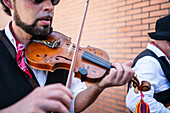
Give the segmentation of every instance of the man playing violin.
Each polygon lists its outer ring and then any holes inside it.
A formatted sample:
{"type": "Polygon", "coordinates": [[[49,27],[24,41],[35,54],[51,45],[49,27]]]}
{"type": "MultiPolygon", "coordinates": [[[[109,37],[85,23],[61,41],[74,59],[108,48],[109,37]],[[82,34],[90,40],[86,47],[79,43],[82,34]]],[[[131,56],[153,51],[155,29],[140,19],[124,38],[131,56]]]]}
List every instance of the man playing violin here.
{"type": "Polygon", "coordinates": [[[35,69],[29,66],[25,58],[23,53],[25,48],[32,39],[47,39],[52,32],[52,26],[51,28],[52,21],[54,14],[54,6],[58,4],[60,0],[1,0],[2,5],[4,10],[8,15],[12,16],[12,21],[8,23],[5,29],[0,32],[1,36],[1,39],[7,39],[7,41],[0,41],[0,51],[1,49],[0,58],[0,87],[1,91],[0,96],[0,113],[29,113],[36,112],[34,113],[56,112],[60,113],[77,112],[81,112],[94,102],[99,95],[105,88],[115,86],[120,86],[125,84],[133,77],[134,71],[129,67],[130,63],[124,64],[115,63],[111,64],[116,68],[111,68],[109,74],[102,79],[99,83],[91,85],[90,87],[86,87],[84,83],[77,79],[73,77],[70,90],[63,85],[65,81],[65,73],[68,73],[64,70],[57,70],[53,73],[45,71],[35,69]],[[15,55],[11,52],[14,50],[15,55]]]}
{"type": "MultiPolygon", "coordinates": [[[[170,64],[170,15],[164,17],[157,20],[156,25],[156,32],[148,33],[150,37],[153,41],[149,43],[148,42],[147,49],[145,50],[136,57],[132,66],[139,81],[148,81],[151,85],[151,90],[144,92],[143,91],[144,96],[143,100],[149,105],[150,111],[152,113],[170,113],[170,64]]],[[[128,108],[133,112],[135,112],[135,108],[138,102],[140,101],[141,97],[140,93],[136,94],[133,90],[134,90],[134,88],[130,88],[128,94],[126,98],[126,103],[128,108]]]]}

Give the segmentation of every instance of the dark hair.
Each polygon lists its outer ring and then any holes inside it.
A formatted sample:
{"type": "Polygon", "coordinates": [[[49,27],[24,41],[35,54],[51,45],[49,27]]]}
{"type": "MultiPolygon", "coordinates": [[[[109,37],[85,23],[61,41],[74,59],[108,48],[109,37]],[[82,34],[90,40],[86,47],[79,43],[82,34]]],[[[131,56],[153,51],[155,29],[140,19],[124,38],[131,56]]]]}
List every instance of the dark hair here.
{"type": "Polygon", "coordinates": [[[11,16],[11,12],[9,8],[3,3],[3,0],[0,0],[1,3],[3,7],[2,8],[5,12],[7,14],[10,16],[11,16]]]}

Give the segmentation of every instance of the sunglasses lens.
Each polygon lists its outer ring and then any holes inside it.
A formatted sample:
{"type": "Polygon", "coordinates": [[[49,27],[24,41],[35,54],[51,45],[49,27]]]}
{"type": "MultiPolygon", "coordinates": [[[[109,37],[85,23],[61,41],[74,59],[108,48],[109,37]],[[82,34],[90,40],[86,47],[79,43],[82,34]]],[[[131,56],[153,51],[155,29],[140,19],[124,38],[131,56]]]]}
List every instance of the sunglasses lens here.
{"type": "Polygon", "coordinates": [[[44,1],[45,0],[35,0],[35,3],[40,3],[44,1]]]}
{"type": "Polygon", "coordinates": [[[58,4],[60,0],[51,0],[51,1],[53,5],[57,5],[58,4]]]}

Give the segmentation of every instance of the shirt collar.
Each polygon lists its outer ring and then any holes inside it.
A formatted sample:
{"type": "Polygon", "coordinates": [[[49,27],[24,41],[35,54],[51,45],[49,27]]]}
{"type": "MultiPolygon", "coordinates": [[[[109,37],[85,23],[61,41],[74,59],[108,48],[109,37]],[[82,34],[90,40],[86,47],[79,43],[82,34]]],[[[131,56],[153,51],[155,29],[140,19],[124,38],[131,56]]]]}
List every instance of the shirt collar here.
{"type": "Polygon", "coordinates": [[[159,57],[165,57],[166,59],[169,63],[170,65],[170,61],[164,53],[157,47],[149,43],[148,42],[147,49],[148,49],[152,51],[159,57]]]}
{"type": "Polygon", "coordinates": [[[10,22],[13,22],[11,21],[10,21],[5,28],[5,33],[8,38],[15,48],[16,50],[16,42],[10,30],[9,26],[10,22]]]}

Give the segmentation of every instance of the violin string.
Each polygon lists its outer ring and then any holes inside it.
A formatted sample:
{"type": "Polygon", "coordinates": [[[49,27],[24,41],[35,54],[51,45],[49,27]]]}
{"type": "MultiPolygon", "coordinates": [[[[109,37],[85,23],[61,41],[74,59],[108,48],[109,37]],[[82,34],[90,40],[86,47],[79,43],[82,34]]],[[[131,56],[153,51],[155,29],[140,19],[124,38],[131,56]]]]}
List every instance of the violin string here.
{"type": "Polygon", "coordinates": [[[86,51],[82,54],[84,54],[87,60],[94,61],[95,61],[99,64],[100,64],[109,69],[111,68],[111,63],[108,61],[102,58],[98,57],[98,56],[87,51],[86,51]],[[90,60],[90,59],[91,59],[92,60],[90,60]]]}
{"type": "Polygon", "coordinates": [[[102,63],[106,65],[109,65],[111,63],[106,60],[97,56],[98,55],[95,55],[89,52],[86,52],[89,54],[86,54],[90,56],[89,57],[102,63]]]}
{"type": "Polygon", "coordinates": [[[85,54],[89,56],[89,58],[91,58],[98,61],[99,62],[104,63],[106,65],[109,63],[105,60],[101,58],[97,58],[99,57],[95,55],[88,52],[87,53],[89,54],[85,54]]]}

